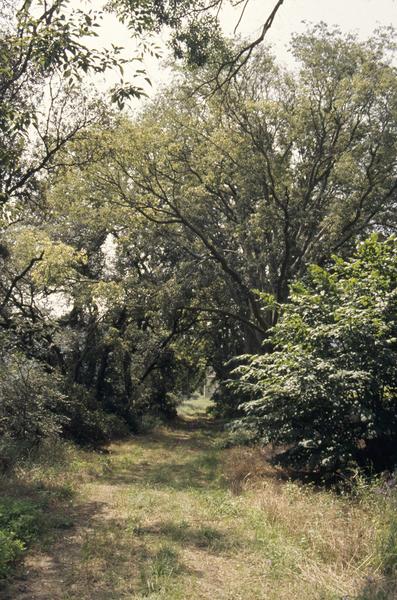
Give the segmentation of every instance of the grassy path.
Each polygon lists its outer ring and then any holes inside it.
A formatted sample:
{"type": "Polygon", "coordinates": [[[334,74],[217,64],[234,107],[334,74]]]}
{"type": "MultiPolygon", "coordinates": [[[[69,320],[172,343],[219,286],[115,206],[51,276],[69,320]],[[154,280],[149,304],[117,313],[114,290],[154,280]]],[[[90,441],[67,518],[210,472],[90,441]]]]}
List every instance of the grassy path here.
{"type": "Polygon", "coordinates": [[[263,480],[257,487],[244,487],[259,459],[245,450],[224,451],[219,449],[219,433],[202,417],[186,419],[173,428],[162,428],[151,434],[113,445],[109,456],[101,459],[103,468],[78,487],[79,501],[74,503],[70,516],[74,526],[58,533],[48,546],[31,552],[25,561],[24,576],[13,583],[4,597],[11,600],[199,600],[203,599],[224,600],[320,600],[390,598],[395,596],[383,595],[381,586],[370,590],[366,583],[373,545],[366,518],[367,513],[362,507],[350,507],[329,494],[307,492],[292,484],[263,480]]]}

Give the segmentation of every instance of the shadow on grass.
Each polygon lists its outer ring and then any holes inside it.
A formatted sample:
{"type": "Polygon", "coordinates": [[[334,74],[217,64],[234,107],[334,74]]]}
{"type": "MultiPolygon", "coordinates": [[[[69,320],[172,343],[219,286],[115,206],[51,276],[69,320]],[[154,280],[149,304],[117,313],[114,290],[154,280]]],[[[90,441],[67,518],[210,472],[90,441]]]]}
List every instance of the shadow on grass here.
{"type": "Polygon", "coordinates": [[[149,433],[136,435],[134,439],[140,447],[152,449],[164,448],[168,451],[174,449],[179,446],[193,451],[209,449],[213,444],[222,426],[221,422],[215,422],[209,419],[183,419],[178,417],[172,421],[167,423],[160,429],[153,430],[149,433]]]}
{"type": "Polygon", "coordinates": [[[395,600],[397,597],[397,586],[396,577],[389,577],[385,575],[381,576],[374,580],[368,577],[365,586],[353,600],[395,600]]]}
{"type": "MultiPolygon", "coordinates": [[[[173,598],[173,587],[178,584],[178,578],[182,576],[200,576],[200,572],[187,566],[181,561],[179,550],[162,535],[155,539],[144,538],[133,529],[128,518],[103,515],[97,513],[86,528],[66,543],[53,547],[51,555],[52,561],[49,585],[45,588],[39,581],[41,571],[37,572],[36,577],[46,595],[38,596],[37,600],[112,600],[123,598],[139,598],[159,594],[161,598],[173,598]]],[[[17,600],[31,600],[30,596],[16,596],[17,600]]]]}
{"type": "Polygon", "coordinates": [[[202,414],[203,415],[187,416],[178,416],[173,420],[171,424],[172,428],[176,429],[189,431],[196,430],[203,430],[204,432],[215,431],[219,431],[224,425],[225,421],[221,419],[215,419],[209,416],[202,414]]]}
{"type": "Polygon", "coordinates": [[[186,491],[190,489],[199,490],[209,489],[215,486],[218,488],[226,486],[219,474],[219,460],[215,454],[209,453],[181,462],[165,461],[157,463],[142,462],[138,463],[128,463],[124,466],[116,467],[114,471],[102,476],[101,481],[111,485],[140,485],[144,487],[150,486],[155,489],[164,488],[179,491],[186,491]]]}
{"type": "MultiPolygon", "coordinates": [[[[179,555],[172,543],[178,539],[177,526],[173,536],[171,526],[163,532],[159,530],[153,547],[147,544],[148,538],[142,539],[146,532],[130,529],[128,518],[114,518],[109,516],[109,503],[102,501],[82,502],[71,504],[72,497],[67,493],[67,501],[61,487],[29,486],[18,484],[13,489],[13,493],[17,493],[19,498],[26,498],[41,508],[43,528],[38,537],[31,545],[36,551],[28,555],[28,559],[13,566],[13,572],[8,580],[3,580],[0,590],[0,600],[62,600],[69,598],[76,600],[113,600],[124,596],[126,592],[141,593],[143,597],[172,588],[177,577],[188,574],[200,576],[200,571],[191,570],[180,562],[179,555]]],[[[201,544],[205,547],[207,535],[208,544],[220,540],[220,536],[209,528],[201,532],[201,544]]],[[[200,544],[199,531],[195,535],[196,544],[200,544]]]]}
{"type": "Polygon", "coordinates": [[[32,535],[24,542],[25,550],[10,565],[6,577],[0,581],[0,600],[33,600],[30,583],[37,580],[39,588],[43,587],[43,594],[39,596],[41,600],[47,598],[52,600],[51,592],[45,595],[46,580],[55,580],[60,581],[69,567],[74,555],[79,554],[81,547],[76,531],[81,527],[82,523],[87,524],[95,517],[100,515],[105,505],[100,502],[91,502],[72,506],[70,502],[72,498],[70,491],[66,491],[62,486],[26,485],[19,484],[12,488],[12,496],[10,489],[1,497],[9,499],[17,498],[20,503],[27,501],[34,507],[32,526],[32,535]],[[40,557],[23,561],[27,551],[36,548],[35,556],[40,557]]]}
{"type": "Polygon", "coordinates": [[[165,521],[160,521],[149,526],[143,527],[137,527],[134,531],[135,535],[140,536],[153,536],[157,538],[164,539],[168,542],[178,543],[184,546],[191,546],[195,548],[208,550],[216,553],[230,550],[234,550],[241,546],[241,541],[238,539],[226,534],[211,526],[204,525],[197,527],[193,527],[188,523],[184,521],[179,522],[165,521]]]}
{"type": "MultiPolygon", "coordinates": [[[[134,590],[150,594],[167,585],[169,580],[187,571],[174,554],[175,543],[219,551],[230,547],[234,542],[212,527],[195,528],[185,524],[162,523],[147,530],[130,530],[125,520],[110,518],[107,502],[75,502],[73,487],[61,483],[50,485],[44,480],[28,484],[16,482],[1,491],[5,494],[28,499],[38,506],[42,515],[43,529],[34,541],[38,542],[35,553],[31,554],[25,564],[20,564],[10,581],[0,589],[0,600],[58,600],[68,597],[68,589],[72,586],[71,598],[105,600],[121,597],[122,592],[117,586],[130,580],[134,590]],[[147,548],[146,540],[151,541],[158,549],[147,548]],[[132,566],[135,576],[130,576],[132,566]]],[[[135,438],[137,451],[143,450],[142,458],[148,458],[150,462],[137,462],[134,452],[125,456],[122,449],[118,458],[116,446],[110,468],[96,474],[95,478],[100,484],[119,486],[135,485],[157,489],[190,490],[204,490],[221,485],[217,453],[212,449],[218,424],[209,423],[206,418],[192,420],[178,418],[170,427],[135,438]]]]}
{"type": "Polygon", "coordinates": [[[219,472],[219,457],[214,445],[218,428],[216,424],[210,430],[206,421],[177,419],[172,425],[135,438],[137,450],[153,460],[138,461],[132,449],[130,457],[121,455],[121,460],[117,461],[117,447],[114,451],[113,469],[99,477],[102,482],[112,485],[135,485],[150,486],[154,488],[162,487],[180,491],[191,489],[205,489],[214,485],[223,487],[219,472]]]}

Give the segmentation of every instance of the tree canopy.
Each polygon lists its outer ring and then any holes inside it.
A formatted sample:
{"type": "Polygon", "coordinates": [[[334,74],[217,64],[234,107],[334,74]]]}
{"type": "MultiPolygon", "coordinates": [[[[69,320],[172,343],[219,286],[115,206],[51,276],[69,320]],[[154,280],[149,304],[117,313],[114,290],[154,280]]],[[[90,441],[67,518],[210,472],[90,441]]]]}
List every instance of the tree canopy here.
{"type": "MultiPolygon", "coordinates": [[[[397,160],[397,82],[392,31],[380,31],[365,42],[320,23],[291,40],[292,68],[281,67],[260,40],[250,45],[221,38],[216,11],[221,2],[115,2],[109,4],[140,38],[164,25],[174,31],[174,50],[185,57],[172,82],[134,118],[117,111],[109,100],[86,91],[85,73],[124,66],[118,47],[111,53],[92,53],[82,41],[94,31],[95,15],[78,10],[67,12],[67,3],[62,0],[35,11],[26,3],[14,17],[4,21],[1,37],[3,50],[0,77],[0,128],[2,137],[2,227],[0,245],[1,426],[3,435],[31,440],[58,434],[94,444],[128,428],[137,431],[148,414],[172,418],[180,398],[197,389],[209,371],[217,376],[216,406],[222,414],[237,415],[264,440],[288,445],[288,457],[301,464],[335,469],[354,460],[374,461],[380,446],[394,443],[393,402],[395,372],[389,365],[393,356],[394,238],[384,241],[396,228],[397,160]],[[251,356],[248,366],[234,372],[230,360],[243,354],[251,356]],[[386,260],[392,271],[382,272],[379,261],[386,260]],[[16,416],[15,406],[25,415],[23,421],[16,416]],[[232,377],[236,386],[224,385],[232,377]],[[335,431],[343,441],[336,445],[335,431]]],[[[143,91],[129,84],[112,93],[116,104],[143,91]]],[[[282,3],[278,1],[263,28],[270,27],[282,3]]]]}
{"type": "MultiPolygon", "coordinates": [[[[351,36],[343,36],[321,26],[293,40],[293,52],[299,63],[299,71],[294,74],[281,70],[267,51],[260,52],[232,87],[205,103],[200,94],[193,95],[197,81],[195,75],[189,76],[146,111],[137,123],[122,122],[110,142],[112,156],[97,174],[102,186],[108,186],[110,200],[157,226],[158,236],[173,240],[189,260],[204,261],[221,278],[231,301],[230,312],[255,332],[265,334],[274,317],[264,313],[257,300],[254,289],[271,294],[277,303],[287,301],[289,281],[303,273],[310,262],[324,263],[334,251],[349,251],[357,236],[364,236],[376,226],[393,227],[396,187],[396,74],[387,57],[388,46],[383,36],[361,44],[351,36]]],[[[207,308],[221,310],[221,306],[212,305],[207,308]]]]}

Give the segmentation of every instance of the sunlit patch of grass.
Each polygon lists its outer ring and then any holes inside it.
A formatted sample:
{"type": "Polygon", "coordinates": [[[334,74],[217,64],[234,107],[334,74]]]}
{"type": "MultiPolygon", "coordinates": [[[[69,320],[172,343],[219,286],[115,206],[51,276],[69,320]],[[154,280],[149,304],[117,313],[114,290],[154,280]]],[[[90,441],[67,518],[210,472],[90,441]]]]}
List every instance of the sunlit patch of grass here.
{"type": "Polygon", "coordinates": [[[305,598],[339,599],[346,597],[362,600],[385,598],[391,600],[397,596],[396,577],[391,585],[384,556],[390,558],[397,555],[389,546],[383,557],[379,537],[395,548],[394,528],[387,525],[386,512],[395,516],[394,510],[390,513],[391,499],[382,498],[376,483],[356,487],[353,494],[338,494],[332,490],[318,489],[312,486],[281,480],[279,471],[266,462],[264,455],[258,448],[236,448],[225,452],[225,475],[231,489],[243,500],[242,519],[245,523],[243,530],[255,532],[254,543],[266,553],[270,565],[269,576],[277,580],[276,593],[269,592],[269,598],[287,598],[287,588],[292,597],[305,594],[305,598]],[[386,530],[386,538],[381,535],[382,530],[386,530]]]}
{"type": "MultiPolygon", "coordinates": [[[[205,560],[204,579],[196,579],[194,573],[189,575],[190,584],[195,590],[192,597],[243,598],[249,589],[251,599],[267,597],[276,600],[304,595],[309,599],[339,599],[364,587],[373,564],[374,522],[364,502],[337,496],[333,492],[320,491],[278,479],[278,473],[267,463],[263,454],[251,449],[241,449],[246,464],[234,449],[222,450],[198,432],[193,432],[185,442],[172,432],[168,432],[171,449],[164,441],[150,442],[145,453],[139,456],[135,454],[136,467],[143,463],[142,473],[123,491],[127,513],[134,515],[133,535],[149,550],[170,543],[180,557],[189,556],[190,569],[205,560]],[[231,569],[227,576],[230,582],[227,593],[213,588],[207,580],[209,565],[222,559],[224,569],[231,569]],[[168,513],[173,518],[164,518],[164,506],[168,513]],[[239,480],[238,486],[233,484],[233,478],[239,480]]],[[[180,575],[178,585],[187,590],[186,578],[180,575]]],[[[150,594],[164,593],[153,589],[150,594]]],[[[129,466],[134,473],[133,459],[129,466]]]]}
{"type": "Polygon", "coordinates": [[[204,523],[197,526],[184,520],[179,522],[171,521],[160,521],[146,526],[142,526],[135,529],[135,535],[167,540],[178,545],[183,548],[189,547],[193,548],[204,549],[210,552],[227,552],[231,550],[236,550],[240,545],[240,540],[233,537],[233,532],[223,531],[212,526],[204,523]]]}
{"type": "Polygon", "coordinates": [[[193,417],[197,418],[197,416],[206,415],[208,411],[213,405],[213,403],[211,399],[202,395],[198,394],[191,397],[182,402],[178,408],[178,414],[183,417],[193,417]]]}

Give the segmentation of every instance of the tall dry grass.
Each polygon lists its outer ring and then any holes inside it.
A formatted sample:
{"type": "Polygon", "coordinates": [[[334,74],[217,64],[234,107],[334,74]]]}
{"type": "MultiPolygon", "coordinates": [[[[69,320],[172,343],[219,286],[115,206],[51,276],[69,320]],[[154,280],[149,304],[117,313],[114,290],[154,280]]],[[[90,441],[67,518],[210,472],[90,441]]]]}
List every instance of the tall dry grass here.
{"type": "MultiPolygon", "coordinates": [[[[290,546],[291,581],[305,581],[310,589],[327,590],[331,593],[339,590],[340,598],[363,600],[397,600],[397,492],[389,488],[379,479],[369,482],[358,476],[349,492],[320,488],[290,480],[282,469],[272,465],[270,459],[272,454],[270,450],[258,448],[236,447],[224,452],[224,475],[234,494],[243,494],[251,506],[260,511],[265,521],[283,533],[290,546]]],[[[280,600],[284,597],[280,589],[280,600]]]]}

